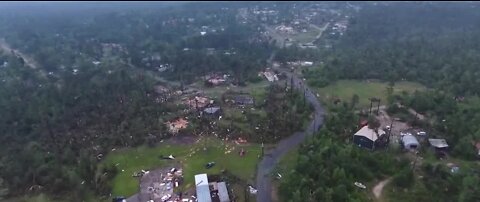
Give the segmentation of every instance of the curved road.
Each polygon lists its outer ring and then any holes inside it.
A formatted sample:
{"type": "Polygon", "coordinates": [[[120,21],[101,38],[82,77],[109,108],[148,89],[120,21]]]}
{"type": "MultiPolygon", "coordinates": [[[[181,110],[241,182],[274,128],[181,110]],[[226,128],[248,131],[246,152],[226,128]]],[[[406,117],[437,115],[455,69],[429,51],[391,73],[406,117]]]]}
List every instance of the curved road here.
{"type": "MultiPolygon", "coordinates": [[[[261,202],[272,202],[272,187],[270,173],[271,171],[282,157],[289,151],[298,145],[309,135],[311,135],[319,129],[323,123],[323,119],[324,111],[317,98],[307,85],[297,77],[286,70],[276,69],[282,72],[286,73],[289,82],[293,76],[294,88],[300,91],[305,91],[306,99],[314,108],[314,118],[304,132],[296,132],[287,138],[280,141],[273,149],[266,151],[264,156],[259,164],[258,164],[256,180],[257,196],[256,201],[261,202]]],[[[273,52],[269,60],[269,64],[272,61],[274,54],[273,52]]]]}

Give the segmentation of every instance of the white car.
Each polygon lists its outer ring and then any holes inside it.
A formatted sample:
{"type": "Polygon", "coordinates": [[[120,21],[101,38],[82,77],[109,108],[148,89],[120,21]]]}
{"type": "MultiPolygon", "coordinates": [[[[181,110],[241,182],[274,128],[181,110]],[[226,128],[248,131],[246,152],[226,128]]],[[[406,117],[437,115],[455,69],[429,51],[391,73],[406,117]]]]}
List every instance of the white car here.
{"type": "Polygon", "coordinates": [[[164,202],[165,202],[171,198],[171,195],[169,194],[165,195],[160,199],[164,202]]]}

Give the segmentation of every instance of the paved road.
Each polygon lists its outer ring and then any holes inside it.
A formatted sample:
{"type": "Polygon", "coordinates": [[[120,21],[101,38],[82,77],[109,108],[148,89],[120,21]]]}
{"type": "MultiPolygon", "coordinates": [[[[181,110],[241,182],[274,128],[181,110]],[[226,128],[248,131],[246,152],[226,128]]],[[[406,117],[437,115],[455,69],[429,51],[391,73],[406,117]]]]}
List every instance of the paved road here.
{"type": "MultiPolygon", "coordinates": [[[[314,108],[314,118],[304,132],[297,132],[279,142],[275,148],[265,152],[265,155],[258,165],[256,178],[257,198],[257,202],[268,202],[272,201],[272,187],[270,173],[281,158],[284,155],[289,151],[294,148],[302,142],[303,142],[307,135],[311,135],[320,128],[323,122],[324,111],[317,98],[307,85],[293,74],[285,70],[278,69],[278,70],[287,74],[287,81],[290,81],[293,75],[294,87],[300,91],[305,91],[306,99],[314,108]]],[[[273,60],[274,52],[269,60],[269,64],[273,60]]]]}

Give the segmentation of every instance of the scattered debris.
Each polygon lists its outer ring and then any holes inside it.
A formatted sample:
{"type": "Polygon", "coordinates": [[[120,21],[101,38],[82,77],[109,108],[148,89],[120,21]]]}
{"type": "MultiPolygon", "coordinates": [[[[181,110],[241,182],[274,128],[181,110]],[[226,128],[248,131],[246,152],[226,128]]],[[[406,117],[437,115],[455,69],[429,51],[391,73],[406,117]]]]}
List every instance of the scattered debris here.
{"type": "Polygon", "coordinates": [[[168,127],[170,132],[174,134],[178,133],[180,129],[183,129],[187,128],[189,122],[186,120],[182,118],[180,118],[173,121],[166,122],[167,127],[168,127]]]}
{"type": "Polygon", "coordinates": [[[250,193],[252,194],[256,194],[258,190],[253,187],[250,185],[248,187],[250,193]]]}
{"type": "Polygon", "coordinates": [[[360,188],[365,189],[366,189],[366,186],[359,182],[355,182],[354,185],[360,188]]]}

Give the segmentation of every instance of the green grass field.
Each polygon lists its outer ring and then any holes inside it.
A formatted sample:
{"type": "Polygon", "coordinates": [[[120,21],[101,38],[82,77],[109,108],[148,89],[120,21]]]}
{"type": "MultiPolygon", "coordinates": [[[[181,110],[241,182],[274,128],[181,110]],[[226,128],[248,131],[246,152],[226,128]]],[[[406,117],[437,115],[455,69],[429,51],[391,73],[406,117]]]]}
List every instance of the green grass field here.
{"type": "Polygon", "coordinates": [[[319,30],[311,28],[304,32],[306,33],[301,32],[293,36],[292,35],[292,39],[299,42],[300,43],[309,43],[315,40],[316,36],[319,34],[319,30]]]}
{"type": "MultiPolygon", "coordinates": [[[[337,97],[343,101],[350,102],[353,95],[356,94],[359,96],[359,103],[357,108],[364,108],[369,107],[370,103],[368,99],[372,97],[376,97],[381,99],[381,103],[386,104],[386,93],[387,83],[372,81],[372,82],[352,80],[340,80],[333,84],[323,88],[317,88],[316,90],[320,96],[321,100],[325,103],[330,103],[334,97],[337,97]]],[[[417,90],[421,91],[426,89],[423,85],[413,82],[396,82],[394,88],[394,94],[400,94],[402,91],[413,92],[417,90]]]]}
{"type": "Polygon", "coordinates": [[[164,166],[169,166],[172,162],[160,159],[158,155],[172,155],[176,156],[175,163],[182,163],[185,182],[180,188],[189,188],[194,186],[194,175],[201,173],[214,174],[220,174],[221,170],[225,169],[243,180],[252,180],[255,175],[255,170],[261,150],[259,145],[252,144],[248,146],[240,146],[233,144],[226,144],[230,148],[234,148],[231,153],[225,154],[226,149],[226,145],[220,140],[212,138],[206,138],[193,145],[170,145],[166,143],[162,143],[156,147],[152,148],[142,147],[117,151],[110,153],[102,163],[105,164],[118,164],[119,172],[112,182],[113,189],[111,194],[116,195],[130,196],[134,194],[138,191],[138,179],[131,176],[134,173],[143,169],[149,170],[164,166]],[[205,164],[211,161],[215,161],[216,165],[210,169],[205,169],[205,164]],[[246,150],[246,155],[241,158],[238,154],[242,147],[246,150]],[[203,150],[204,144],[208,150],[203,150]]]}

